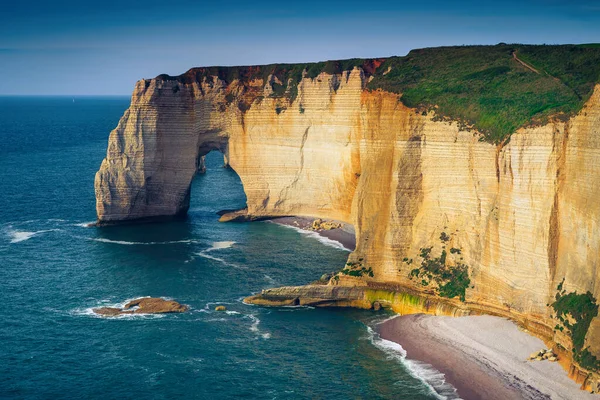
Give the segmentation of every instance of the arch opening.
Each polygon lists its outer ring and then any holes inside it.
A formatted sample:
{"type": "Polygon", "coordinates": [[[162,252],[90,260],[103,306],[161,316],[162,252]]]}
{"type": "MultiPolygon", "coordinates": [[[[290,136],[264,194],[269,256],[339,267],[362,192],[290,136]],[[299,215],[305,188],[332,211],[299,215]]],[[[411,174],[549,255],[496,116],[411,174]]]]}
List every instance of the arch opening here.
{"type": "Polygon", "coordinates": [[[193,214],[197,212],[208,212],[221,215],[226,212],[236,211],[247,207],[247,199],[242,182],[238,174],[229,165],[226,149],[226,145],[217,147],[202,146],[199,150],[197,164],[197,170],[190,185],[190,207],[187,214],[193,214]],[[219,202],[207,201],[208,197],[218,197],[219,202]]]}

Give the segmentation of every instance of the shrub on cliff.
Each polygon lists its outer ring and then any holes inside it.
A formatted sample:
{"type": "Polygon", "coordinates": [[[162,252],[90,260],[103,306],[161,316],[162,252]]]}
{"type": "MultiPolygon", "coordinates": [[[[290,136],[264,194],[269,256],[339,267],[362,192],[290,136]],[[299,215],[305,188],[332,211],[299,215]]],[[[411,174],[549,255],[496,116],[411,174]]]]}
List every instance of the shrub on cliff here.
{"type": "MultiPolygon", "coordinates": [[[[462,258],[458,259],[455,257],[461,254],[460,249],[452,248],[449,256],[444,247],[437,258],[432,255],[433,247],[420,248],[420,254],[421,262],[420,266],[411,270],[409,274],[409,279],[418,281],[423,286],[428,286],[434,282],[434,289],[439,296],[450,298],[458,297],[463,303],[466,299],[466,290],[469,286],[471,282],[468,272],[468,266],[462,263],[462,258]],[[452,260],[448,260],[450,256],[452,260]]],[[[440,238],[442,246],[451,239],[449,235],[442,231],[440,238]]],[[[413,260],[405,257],[403,260],[405,264],[410,265],[413,260]]]]}
{"type": "Polygon", "coordinates": [[[583,367],[590,370],[600,370],[600,361],[585,348],[585,339],[591,323],[592,319],[598,315],[598,304],[590,291],[580,294],[573,292],[568,293],[563,289],[564,281],[557,287],[556,301],[551,305],[556,313],[556,318],[560,321],[561,325],[557,325],[559,330],[567,329],[571,337],[573,345],[573,355],[575,360],[583,367]]]}

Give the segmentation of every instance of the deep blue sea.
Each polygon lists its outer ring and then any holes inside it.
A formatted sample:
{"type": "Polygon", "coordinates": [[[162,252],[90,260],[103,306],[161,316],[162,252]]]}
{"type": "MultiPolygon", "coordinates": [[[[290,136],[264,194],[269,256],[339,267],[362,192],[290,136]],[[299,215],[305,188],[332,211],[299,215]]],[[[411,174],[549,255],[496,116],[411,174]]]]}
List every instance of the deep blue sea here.
{"type": "Polygon", "coordinates": [[[402,356],[401,348],[378,338],[370,327],[392,315],[368,311],[302,308],[264,308],[242,304],[242,298],[268,287],[304,284],[344,265],[348,252],[331,243],[324,243],[314,236],[268,222],[240,223],[218,223],[217,210],[243,207],[246,199],[236,172],[222,168],[223,158],[217,153],[208,154],[208,173],[195,177],[188,219],[180,222],[98,228],[85,225],[95,220],[94,176],[105,153],[108,135],[128,105],[129,97],[0,97],[0,398],[70,398],[139,399],[147,398],[252,399],[437,399],[444,390],[428,372],[402,356]],[[111,318],[94,316],[92,307],[119,304],[144,295],[172,298],[191,307],[189,313],[111,318]],[[226,305],[228,312],[214,312],[215,305],[226,305]],[[431,386],[415,372],[421,369],[431,386]]]}

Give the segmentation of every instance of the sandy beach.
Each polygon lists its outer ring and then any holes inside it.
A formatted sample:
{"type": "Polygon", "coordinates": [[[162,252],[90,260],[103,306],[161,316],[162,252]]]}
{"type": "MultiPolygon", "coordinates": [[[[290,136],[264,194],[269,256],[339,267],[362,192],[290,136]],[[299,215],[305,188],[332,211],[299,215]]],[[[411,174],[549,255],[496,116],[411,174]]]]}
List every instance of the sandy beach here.
{"type": "Polygon", "coordinates": [[[527,361],[529,354],[547,347],[542,341],[520,330],[517,325],[507,319],[490,316],[447,317],[418,314],[397,317],[378,325],[378,331],[382,339],[396,342],[404,348],[407,358],[425,363],[445,374],[446,380],[456,388],[460,397],[467,400],[480,399],[492,400],[525,399],[592,399],[600,400],[600,395],[590,393],[580,390],[579,386],[567,376],[567,372],[557,363],[546,361],[527,361]]]}
{"type": "MultiPolygon", "coordinates": [[[[329,230],[323,230],[313,231],[321,236],[341,243],[343,247],[351,251],[355,250],[356,244],[354,228],[351,224],[349,224],[339,221],[334,221],[342,224],[343,227],[329,230]]],[[[316,218],[304,217],[281,217],[272,219],[269,221],[283,225],[289,226],[308,231],[312,231],[310,228],[313,222],[316,218]]]]}

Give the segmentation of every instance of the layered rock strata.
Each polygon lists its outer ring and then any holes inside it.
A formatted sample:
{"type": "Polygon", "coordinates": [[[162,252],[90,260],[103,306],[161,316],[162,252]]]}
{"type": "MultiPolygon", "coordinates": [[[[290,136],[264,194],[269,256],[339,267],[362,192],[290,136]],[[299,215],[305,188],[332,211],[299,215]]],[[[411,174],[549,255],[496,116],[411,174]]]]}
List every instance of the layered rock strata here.
{"type": "MultiPolygon", "coordinates": [[[[360,67],[340,74],[322,73],[313,79],[305,76],[297,86],[297,95],[276,96],[274,78],[227,82],[215,76],[189,80],[165,77],[137,82],[129,108],[110,135],[107,153],[95,180],[99,224],[184,215],[189,207],[190,185],[203,156],[213,149],[223,153],[227,164],[239,174],[247,197],[247,209],[225,219],[258,219],[266,217],[295,215],[340,220],[355,226],[356,247],[339,279],[332,279],[327,287],[379,285],[429,296],[444,295],[461,308],[510,316],[537,326],[569,352],[573,345],[573,315],[561,321],[552,304],[562,296],[589,294],[594,301],[600,297],[600,201],[600,86],[578,114],[566,121],[520,129],[502,146],[483,142],[477,132],[461,129],[457,123],[437,121],[434,112],[422,113],[403,105],[395,93],[365,90],[368,78],[360,67]]],[[[581,349],[600,359],[600,319],[592,314],[586,316],[589,328],[581,349]]]]}

